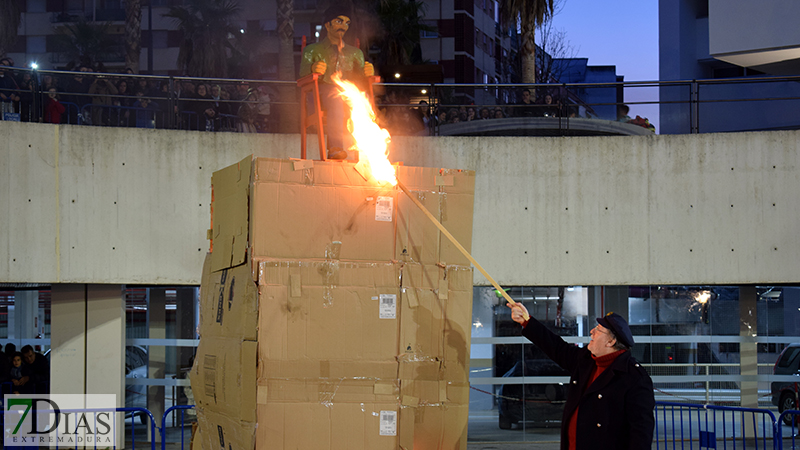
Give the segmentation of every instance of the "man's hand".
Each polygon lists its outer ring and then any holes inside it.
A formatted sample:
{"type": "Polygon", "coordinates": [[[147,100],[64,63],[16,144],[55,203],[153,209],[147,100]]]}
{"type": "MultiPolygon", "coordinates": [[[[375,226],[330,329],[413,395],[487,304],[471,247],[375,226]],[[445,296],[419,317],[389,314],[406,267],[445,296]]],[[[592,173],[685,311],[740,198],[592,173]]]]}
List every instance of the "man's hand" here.
{"type": "Polygon", "coordinates": [[[312,73],[316,73],[322,75],[324,75],[326,71],[327,67],[327,65],[325,61],[321,60],[312,64],[311,69],[312,73]]]}
{"type": "Polygon", "coordinates": [[[364,67],[364,75],[368,77],[374,76],[375,71],[374,70],[374,65],[369,62],[365,62],[364,67]]]}
{"type": "Polygon", "coordinates": [[[512,320],[520,324],[524,325],[527,320],[529,320],[525,318],[530,316],[525,306],[518,302],[518,303],[512,305],[508,303],[506,305],[512,310],[511,313],[512,320]]]}

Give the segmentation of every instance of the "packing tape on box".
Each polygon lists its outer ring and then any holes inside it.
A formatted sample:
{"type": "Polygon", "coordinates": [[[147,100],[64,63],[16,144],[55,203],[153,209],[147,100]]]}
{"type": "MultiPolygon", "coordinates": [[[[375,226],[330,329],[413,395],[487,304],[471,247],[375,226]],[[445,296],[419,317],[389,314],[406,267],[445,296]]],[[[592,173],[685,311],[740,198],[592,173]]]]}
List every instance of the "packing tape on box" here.
{"type": "Polygon", "coordinates": [[[401,292],[403,297],[404,297],[409,308],[417,308],[419,305],[419,301],[417,296],[416,289],[411,287],[409,288],[403,288],[401,292]]]}
{"type": "Polygon", "coordinates": [[[448,298],[449,284],[448,280],[444,279],[439,279],[438,286],[438,298],[441,300],[447,300],[448,298]]]}
{"type": "Polygon", "coordinates": [[[377,395],[393,395],[395,392],[395,387],[393,384],[387,383],[376,382],[373,389],[373,393],[377,395]]]}
{"type": "Polygon", "coordinates": [[[257,387],[257,404],[267,404],[268,402],[268,388],[269,387],[260,385],[258,386],[257,387]]]}
{"type": "Polygon", "coordinates": [[[451,175],[437,175],[435,178],[435,185],[438,186],[454,186],[454,183],[455,177],[451,175]]]}
{"type": "Polygon", "coordinates": [[[296,160],[292,160],[293,165],[293,169],[294,171],[307,169],[313,168],[313,160],[296,160]]]}
{"type": "Polygon", "coordinates": [[[419,406],[420,401],[419,398],[407,395],[403,395],[401,400],[401,404],[402,406],[411,407],[415,407],[419,406]]]}

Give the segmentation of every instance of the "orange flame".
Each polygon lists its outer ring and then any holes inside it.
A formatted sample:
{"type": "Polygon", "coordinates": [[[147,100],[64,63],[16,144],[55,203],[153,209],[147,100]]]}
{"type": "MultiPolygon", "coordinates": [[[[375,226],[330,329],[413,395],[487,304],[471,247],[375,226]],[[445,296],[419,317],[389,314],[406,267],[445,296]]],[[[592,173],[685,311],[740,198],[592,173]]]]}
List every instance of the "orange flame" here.
{"type": "Polygon", "coordinates": [[[355,141],[360,158],[356,168],[369,173],[380,183],[388,183],[393,186],[397,184],[395,168],[388,159],[388,145],[391,140],[389,132],[378,125],[376,119],[376,115],[368,98],[353,83],[341,79],[340,73],[336,72],[331,79],[343,90],[340,94],[351,109],[350,118],[352,126],[351,133],[355,141]]]}

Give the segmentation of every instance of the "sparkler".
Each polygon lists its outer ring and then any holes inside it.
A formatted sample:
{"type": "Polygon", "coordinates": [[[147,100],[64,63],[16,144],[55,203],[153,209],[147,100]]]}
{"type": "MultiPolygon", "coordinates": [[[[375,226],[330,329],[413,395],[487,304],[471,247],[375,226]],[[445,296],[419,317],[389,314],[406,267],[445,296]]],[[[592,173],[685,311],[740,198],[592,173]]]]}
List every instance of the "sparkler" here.
{"type": "MultiPolygon", "coordinates": [[[[441,223],[422,204],[395,175],[395,167],[388,161],[388,143],[392,140],[387,130],[380,128],[376,121],[376,115],[369,100],[354,84],[342,80],[337,72],[331,79],[342,89],[341,95],[351,109],[351,132],[356,142],[360,157],[356,169],[363,173],[364,168],[368,170],[378,182],[398,186],[412,201],[457,248],[503,296],[512,307],[517,304],[508,294],[441,223]]],[[[525,321],[529,319],[528,314],[524,314],[525,321]]]]}

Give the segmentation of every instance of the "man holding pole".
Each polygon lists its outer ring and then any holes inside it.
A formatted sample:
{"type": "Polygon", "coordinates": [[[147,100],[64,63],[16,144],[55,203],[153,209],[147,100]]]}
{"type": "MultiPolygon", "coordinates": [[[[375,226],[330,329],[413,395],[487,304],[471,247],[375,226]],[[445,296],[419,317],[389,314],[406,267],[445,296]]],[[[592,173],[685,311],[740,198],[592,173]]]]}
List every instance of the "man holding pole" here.
{"type": "Polygon", "coordinates": [[[527,308],[520,303],[507,303],[512,311],[512,319],[523,326],[522,334],[540,348],[555,362],[570,372],[570,387],[562,418],[561,450],[650,450],[654,428],[654,411],[655,404],[652,380],[644,369],[629,353],[634,341],[628,324],[619,314],[611,313],[597,319],[598,325],[590,331],[592,339],[586,348],[580,348],[566,342],[528,314],[527,308]]]}
{"type": "Polygon", "coordinates": [[[345,128],[346,105],[340,96],[337,87],[331,79],[332,74],[339,72],[342,78],[363,86],[365,78],[374,75],[374,66],[365,60],[363,53],[359,48],[344,43],[344,36],[350,27],[352,14],[348,5],[335,4],[326,10],[322,21],[327,33],[326,37],[320,42],[308,45],[304,48],[301,62],[300,73],[301,78],[313,72],[322,75],[319,86],[322,105],[327,114],[328,159],[347,159],[347,153],[344,147],[343,135],[345,128]]]}

